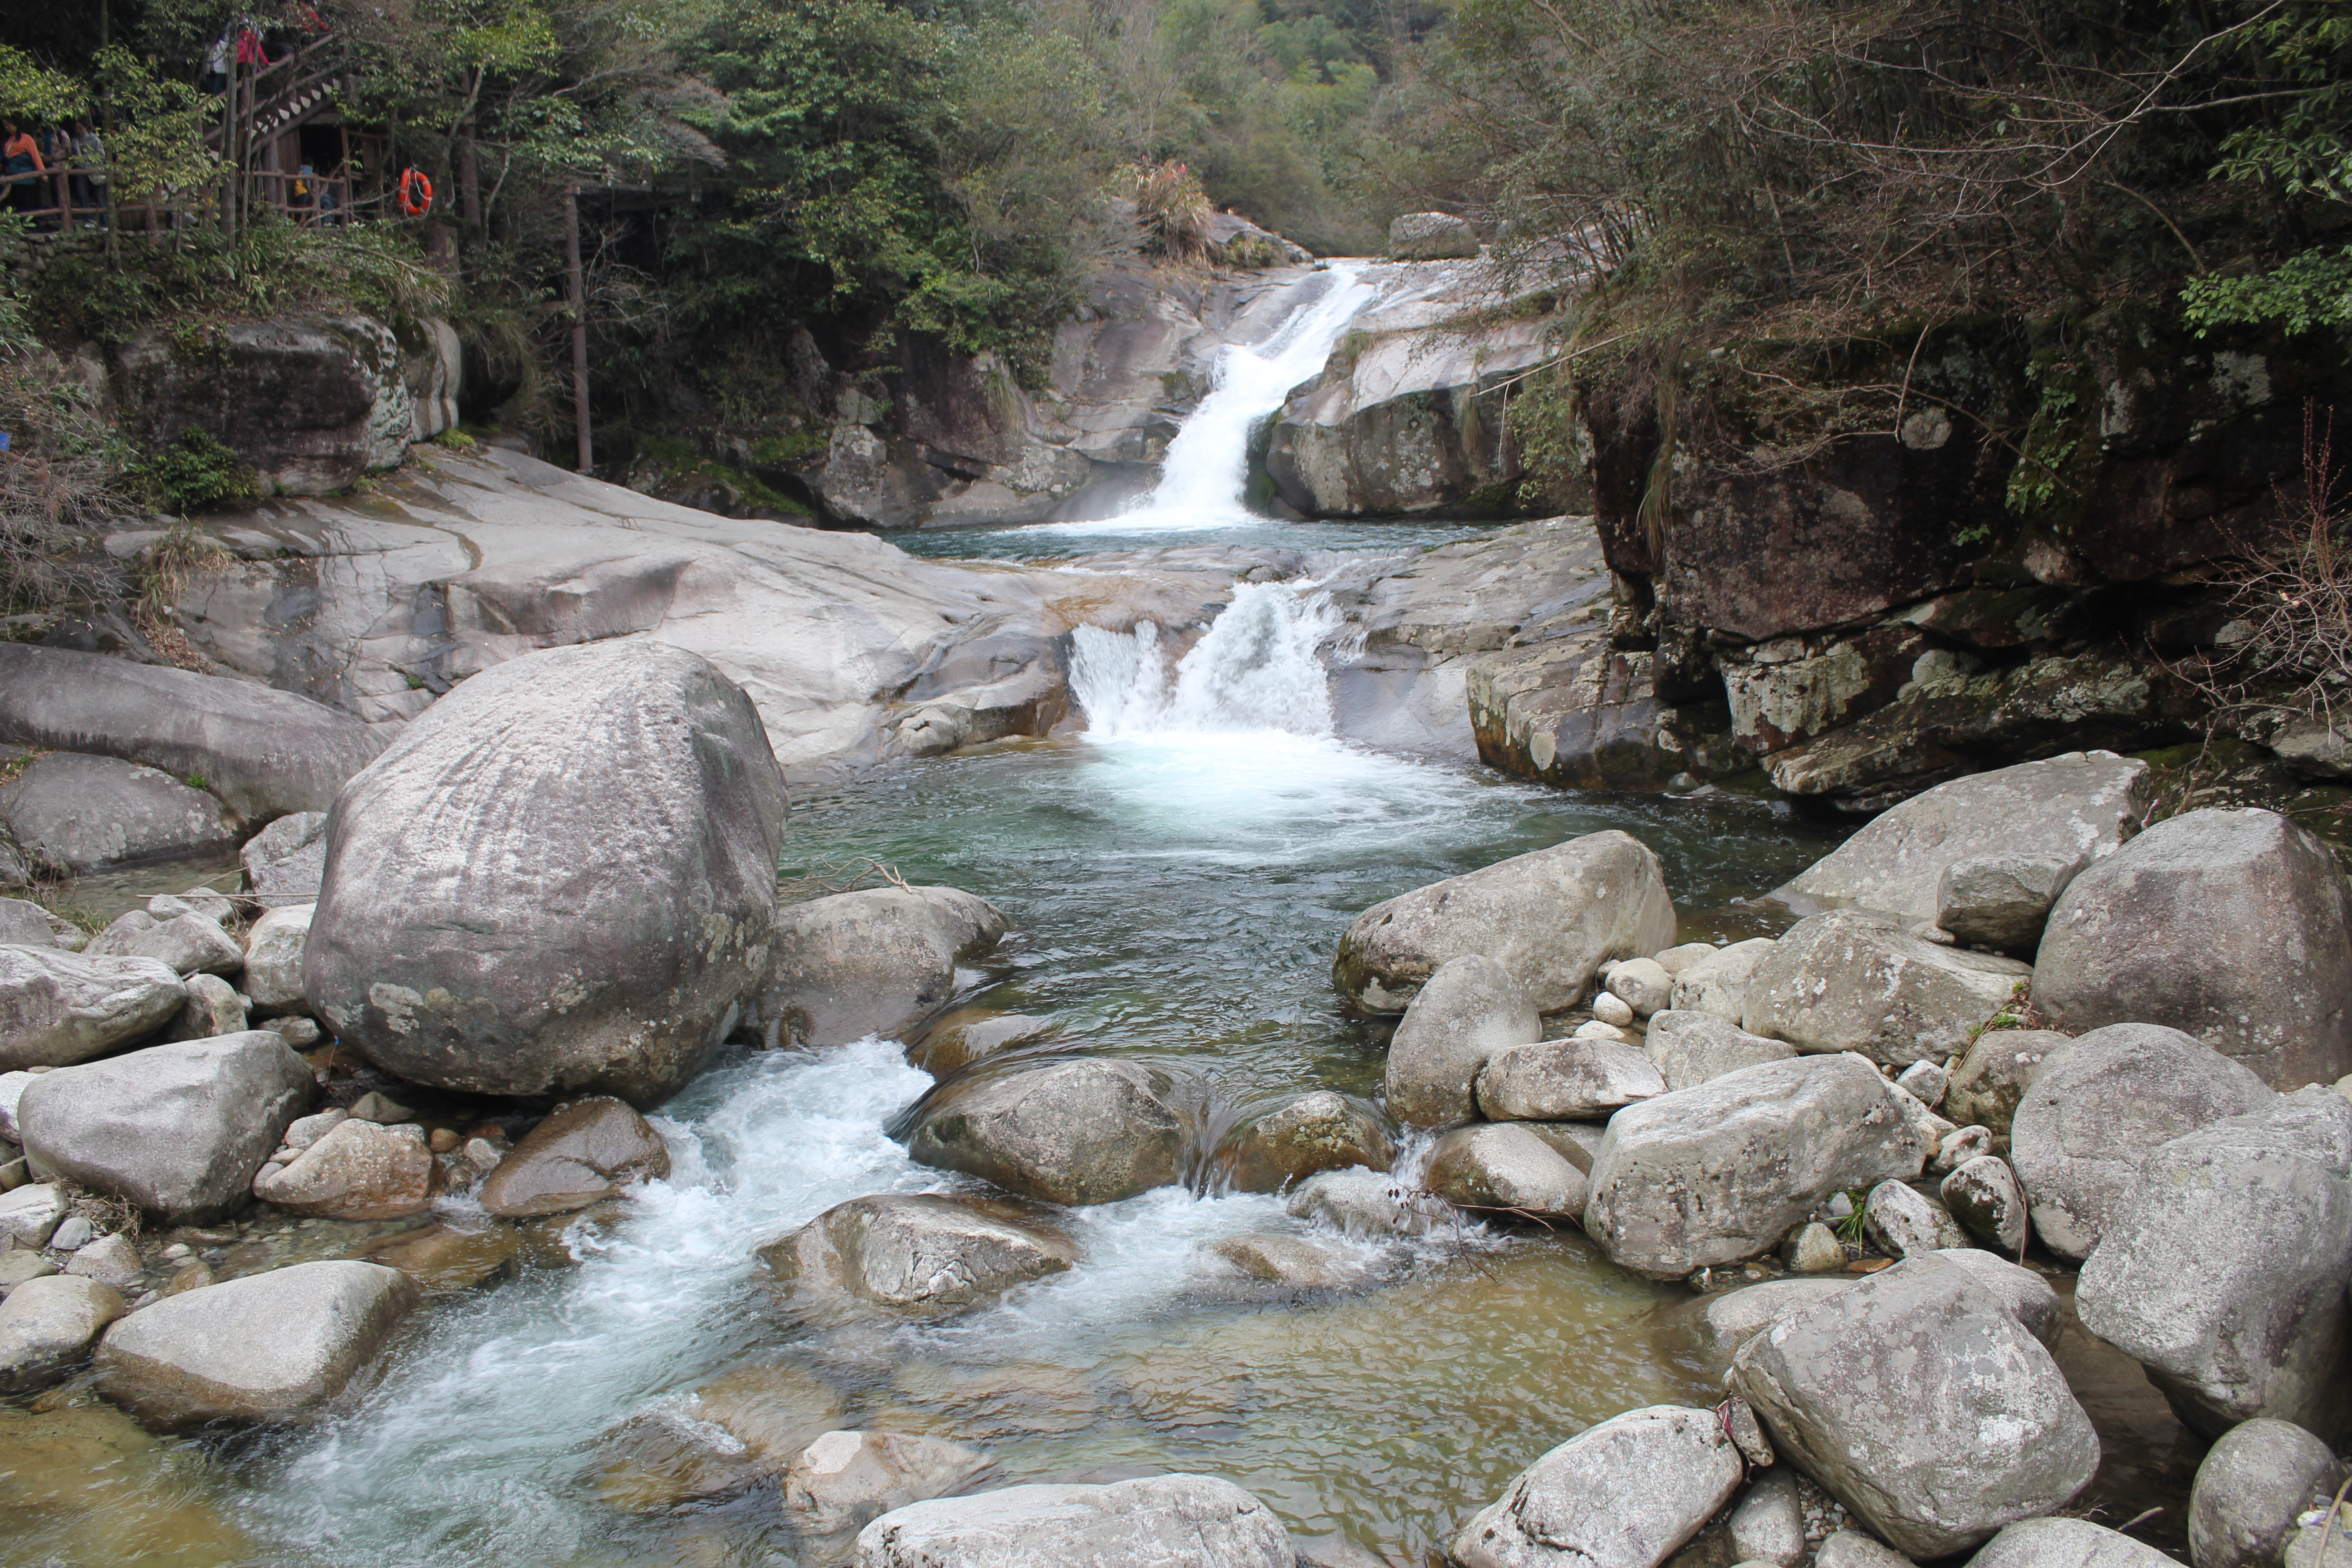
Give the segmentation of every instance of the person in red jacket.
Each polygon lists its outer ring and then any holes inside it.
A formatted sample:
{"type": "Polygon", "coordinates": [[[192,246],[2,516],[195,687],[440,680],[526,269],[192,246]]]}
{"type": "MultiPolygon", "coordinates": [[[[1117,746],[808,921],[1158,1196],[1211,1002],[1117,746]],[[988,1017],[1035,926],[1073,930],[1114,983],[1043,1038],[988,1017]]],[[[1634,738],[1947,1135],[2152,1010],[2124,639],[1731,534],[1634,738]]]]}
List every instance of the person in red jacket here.
{"type": "Polygon", "coordinates": [[[34,177],[47,171],[36,139],[20,129],[15,121],[0,121],[0,172],[8,181],[7,205],[14,210],[27,211],[44,205],[34,177]]]}

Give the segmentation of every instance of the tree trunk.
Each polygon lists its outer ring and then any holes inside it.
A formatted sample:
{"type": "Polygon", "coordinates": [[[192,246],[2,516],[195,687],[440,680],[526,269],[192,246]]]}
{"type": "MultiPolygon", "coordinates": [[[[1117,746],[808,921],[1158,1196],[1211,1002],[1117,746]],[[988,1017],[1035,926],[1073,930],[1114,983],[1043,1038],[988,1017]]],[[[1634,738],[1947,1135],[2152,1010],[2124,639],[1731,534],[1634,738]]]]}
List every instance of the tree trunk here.
{"type": "Polygon", "coordinates": [[[469,231],[479,233],[483,219],[478,164],[475,142],[475,123],[470,119],[462,126],[457,151],[457,170],[461,216],[469,231]]]}
{"type": "Polygon", "coordinates": [[[572,319],[574,416],[578,471],[589,473],[593,466],[593,447],[590,418],[587,331],[576,188],[568,187],[565,194],[566,256],[568,289],[572,319]]]}

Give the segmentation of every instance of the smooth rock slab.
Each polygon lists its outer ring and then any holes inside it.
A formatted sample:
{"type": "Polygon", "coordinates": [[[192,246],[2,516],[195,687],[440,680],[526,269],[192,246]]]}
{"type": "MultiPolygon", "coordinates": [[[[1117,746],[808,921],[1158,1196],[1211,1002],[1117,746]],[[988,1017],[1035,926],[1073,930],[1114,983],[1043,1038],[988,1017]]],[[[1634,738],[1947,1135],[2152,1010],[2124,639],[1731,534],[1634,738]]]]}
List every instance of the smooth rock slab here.
{"type": "Polygon", "coordinates": [[[341,1040],[402,1079],[469,1092],[518,1095],[609,1092],[638,1103],[655,1103],[688,1080],[740,1016],[740,1005],[766,974],[786,792],[757,710],[742,690],[700,656],[652,641],[617,638],[532,653],[482,670],[435,703],[339,795],[304,966],[304,995],[341,1040]]]}
{"type": "Polygon", "coordinates": [[[1884,916],[1843,910],[1804,920],[1781,936],[1748,982],[1743,1026],[1747,1032],[1788,1041],[1804,1053],[1855,1050],[1874,1060],[1899,1067],[1924,1059],[1940,1060],[1965,1048],[1973,1032],[2001,1010],[2033,972],[2015,960],[1942,947],[1906,935],[1884,916]]]}
{"type": "Polygon", "coordinates": [[[1818,902],[1862,905],[1908,921],[1933,920],[1943,872],[1955,861],[1992,853],[2039,854],[2091,861],[2114,854],[2135,832],[2155,800],[2152,778],[2147,763],[2104,752],[2073,753],[1953,780],[1911,797],[1880,815],[1790,884],[1790,889],[1818,902]]]}
{"type": "Polygon", "coordinates": [[[1789,1042],[1749,1034],[1734,1020],[1703,1011],[1676,1008],[1656,1013],[1650,1020],[1643,1043],[1668,1091],[1691,1088],[1743,1068],[1791,1058],[1800,1053],[1789,1042]]]}
{"type": "Polygon", "coordinates": [[[1180,1179],[1184,1129],[1164,1097],[1170,1089],[1163,1076],[1131,1061],[1085,1058],[1031,1065],[992,1074],[985,1070],[942,1084],[911,1108],[900,1131],[910,1157],[921,1163],[976,1174],[1011,1192],[1048,1202],[1080,1205],[1113,1202],[1180,1179]]]}
{"type": "Polygon", "coordinates": [[[248,1202],[251,1182],[288,1126],[306,1109],[316,1086],[310,1070],[276,1032],[264,1030],[198,1041],[162,1045],[40,1075],[24,1092],[17,1109],[26,1151],[47,1167],[74,1181],[126,1200],[150,1214],[173,1223],[201,1223],[220,1217],[248,1202]]]}
{"type": "Polygon", "coordinates": [[[1745,1463],[1715,1412],[1677,1405],[1657,1405],[1628,1411],[1591,1427],[1542,1456],[1513,1480],[1501,1498],[1467,1521],[1449,1547],[1452,1557],[1465,1568],[1657,1568],[1734,1495],[1745,1476],[1745,1463]]]}
{"type": "Polygon", "coordinates": [[[1904,1097],[1863,1058],[1842,1055],[1795,1059],[1748,1068],[1627,1108],[1614,1115],[1591,1171],[1585,1229],[1614,1262],[1656,1279],[1768,1253],[1832,1194],[1917,1175],[1932,1146],[1925,1131],[1912,1120],[1904,1097]]]}
{"type": "Polygon", "coordinates": [[[665,1179],[671,1170],[667,1148],[651,1124],[626,1104],[608,1097],[593,1097],[567,1105],[535,1125],[483,1182],[477,1197],[488,1213],[508,1219],[576,1211],[641,1181],[665,1179]]]}
{"type": "Polygon", "coordinates": [[[185,984],[170,966],[144,958],[92,958],[58,949],[0,945],[0,1069],[74,1065],[163,1027],[181,1008],[185,1000],[185,984]]]}
{"type": "Polygon", "coordinates": [[[1352,921],[1340,940],[1333,969],[1334,984],[1347,1000],[1371,1012],[1395,1012],[1404,1008],[1441,965],[1453,959],[1476,954],[1498,963],[1540,1011],[1563,1011],[1585,994],[1601,961],[1652,954],[1674,943],[1675,915],[1659,863],[1648,848],[1627,834],[1612,829],[1499,862],[1377,904],[1352,921]]]}
{"type": "Polygon", "coordinates": [[[102,1331],[128,1310],[120,1293],[111,1284],[68,1274],[31,1279],[13,1288],[0,1305],[0,1393],[24,1393],[57,1381],[80,1361],[102,1331]]]}
{"type": "Polygon", "coordinates": [[[949,1197],[877,1194],[834,1206],[788,1237],[760,1249],[758,1255],[804,1306],[821,1316],[845,1306],[877,1307],[909,1315],[936,1315],[968,1308],[1013,1286],[1073,1267],[1079,1254],[1069,1238],[1048,1229],[993,1215],[949,1197]]]}
{"type": "Polygon", "coordinates": [[[120,1321],[109,1330],[96,1354],[99,1391],[153,1430],[171,1431],[217,1419],[280,1422],[302,1418],[334,1398],[382,1348],[397,1322],[421,1298],[416,1287],[400,1270],[361,1261],[312,1262],[244,1277],[165,1299],[120,1321]]]}
{"type": "Polygon", "coordinates": [[[857,1568],[1295,1568],[1295,1554],[1287,1533],[1263,1503],[1230,1481],[1176,1473],[1100,1485],[1027,1485],[966,1497],[922,1501],[887,1513],[865,1527],[856,1539],[857,1568]]]}
{"type": "Polygon", "coordinates": [[[1916,1559],[1946,1556],[1987,1539],[2006,1524],[2061,1509],[2090,1481],[2101,1455],[2097,1436],[2047,1349],[1967,1268],[1926,1256],[1897,1264],[1785,1318],[1748,1342],[1735,1359],[1730,1384],[1764,1418],[1777,1445],[1899,1551],[1916,1559]]]}
{"type": "Polygon", "coordinates": [[[2352,1356],[2352,1102],[2315,1086],[2273,1100],[2261,1110],[2200,1128],[2158,1148],[2138,1173],[2136,1190],[2116,1207],[2080,1278],[2075,1306],[2085,1329],[2143,1363],[2187,1425],[2212,1436],[2258,1415],[2291,1421],[2334,1443],[2352,1436],[2352,1402],[2343,1395],[2352,1356]]]}
{"type": "Polygon", "coordinates": [[[1622,1043],[1586,1038],[1546,1041],[1507,1048],[1489,1058],[1475,1078],[1475,1097],[1479,1112],[1492,1121],[1567,1121],[1603,1119],[1621,1108],[1666,1092],[1664,1079],[1644,1051],[1622,1043]]]}
{"type": "Polygon", "coordinates": [[[1423,1181],[1427,1188],[1450,1203],[1470,1209],[1511,1211],[1523,1217],[1578,1222],[1582,1216],[1587,1196],[1587,1177],[1541,1137],[1525,1127],[1508,1123],[1461,1127],[1446,1133],[1433,1148],[1423,1181]]]}
{"type": "Polygon", "coordinates": [[[2139,1186],[2143,1167],[2159,1144],[2200,1126],[2254,1110],[2273,1097],[2253,1072],[2177,1029],[2148,1024],[2123,1024],[2085,1034],[2038,1074],[2019,1104],[2012,1123],[2011,1164],[2030,1200],[2033,1228],[2055,1254],[2078,1261],[2090,1254],[2119,1205],[2139,1186]]]}
{"type": "Polygon", "coordinates": [[[2007,1526],[1970,1559],[1964,1568],[2159,1568],[2175,1561],[2161,1552],[2120,1532],[2080,1518],[2053,1517],[2029,1520],[2007,1526]]]}
{"type": "Polygon", "coordinates": [[[2200,1465],[2191,1491],[2188,1531],[2193,1568],[2278,1568],[2303,1513],[2326,1507],[2345,1478],[2345,1468],[2321,1440],[2299,1426],[2273,1418],[2258,1417],[2234,1426],[2221,1436],[2200,1465]]]}
{"type": "Polygon", "coordinates": [[[1451,958],[1433,972],[1410,1003],[1389,1044],[1385,1084],[1388,1109],[1401,1122],[1438,1127],[1476,1116],[1475,1084],[1488,1060],[1510,1047],[1534,1044],[1541,1038],[1540,1016],[1524,986],[1502,963],[1482,955],[1451,958]]]}
{"type": "Polygon", "coordinates": [[[2053,911],[2035,966],[2034,1004],[2058,1028],[2080,1031],[2126,1022],[2168,1026],[2187,1032],[2245,1066],[2273,1088],[2289,1090],[2352,1073],[2352,900],[2333,853],[2306,830],[2267,810],[2215,808],[2192,811],[2157,825],[2070,882],[2053,911]]]}
{"type": "Polygon", "coordinates": [[[154,768],[110,757],[52,752],[37,758],[0,791],[0,816],[17,846],[37,864],[78,877],[149,860],[199,855],[226,850],[235,841],[219,800],[154,768]]]}
{"type": "Polygon", "coordinates": [[[1008,929],[1003,913],[977,896],[949,887],[891,887],[833,894],[779,910],[771,942],[773,961],[759,1001],[761,1021],[780,1031],[776,1042],[821,1047],[844,1044],[870,1035],[903,1040],[952,999],[957,965],[986,953],[1008,929]]]}

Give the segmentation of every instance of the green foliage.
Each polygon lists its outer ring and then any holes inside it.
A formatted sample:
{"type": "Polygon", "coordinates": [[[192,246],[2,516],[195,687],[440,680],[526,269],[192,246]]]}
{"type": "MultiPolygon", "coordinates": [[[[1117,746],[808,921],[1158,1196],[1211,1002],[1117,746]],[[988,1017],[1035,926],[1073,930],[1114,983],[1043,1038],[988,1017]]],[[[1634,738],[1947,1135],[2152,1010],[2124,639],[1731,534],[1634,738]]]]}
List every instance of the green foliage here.
{"type": "Polygon", "coordinates": [[[171,443],[156,449],[131,468],[131,478],[166,509],[184,513],[256,500],[260,494],[258,475],[211,434],[193,425],[182,430],[171,443]]]}
{"type": "Polygon", "coordinates": [[[1172,160],[1133,163],[1121,171],[1122,183],[1141,223],[1146,251],[1181,259],[1197,260],[1205,256],[1212,208],[1200,179],[1186,163],[1172,160]]]}
{"type": "Polygon", "coordinates": [[[50,68],[20,49],[0,42],[0,115],[53,125],[83,112],[89,99],[88,85],[71,75],[50,68]]]}

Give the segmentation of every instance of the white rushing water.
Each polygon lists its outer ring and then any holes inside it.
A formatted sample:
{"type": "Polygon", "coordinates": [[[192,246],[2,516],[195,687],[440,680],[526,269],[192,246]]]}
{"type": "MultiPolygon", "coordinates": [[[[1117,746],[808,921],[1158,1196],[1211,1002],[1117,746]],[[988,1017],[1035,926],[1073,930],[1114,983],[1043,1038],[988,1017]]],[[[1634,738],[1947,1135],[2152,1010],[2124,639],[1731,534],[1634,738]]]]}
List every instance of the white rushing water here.
{"type": "Polygon", "coordinates": [[[1239,584],[1227,607],[1171,671],[1159,628],[1148,620],[1126,635],[1084,626],[1075,632],[1070,686],[1087,717],[1088,735],[1099,739],[1274,731],[1304,737],[1329,736],[1334,726],[1322,647],[1344,625],[1328,595],[1310,584],[1239,584]]]}

